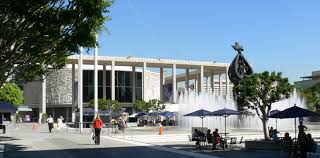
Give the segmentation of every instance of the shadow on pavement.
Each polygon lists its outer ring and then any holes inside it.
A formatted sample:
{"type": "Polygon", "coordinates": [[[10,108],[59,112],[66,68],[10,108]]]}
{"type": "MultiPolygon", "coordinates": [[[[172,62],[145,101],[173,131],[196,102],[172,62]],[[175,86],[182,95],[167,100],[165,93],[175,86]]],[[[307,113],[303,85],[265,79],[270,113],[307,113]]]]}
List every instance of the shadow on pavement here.
{"type": "Polygon", "coordinates": [[[10,141],[15,140],[19,140],[21,139],[12,138],[14,137],[1,136],[0,141],[1,142],[10,141]]]}

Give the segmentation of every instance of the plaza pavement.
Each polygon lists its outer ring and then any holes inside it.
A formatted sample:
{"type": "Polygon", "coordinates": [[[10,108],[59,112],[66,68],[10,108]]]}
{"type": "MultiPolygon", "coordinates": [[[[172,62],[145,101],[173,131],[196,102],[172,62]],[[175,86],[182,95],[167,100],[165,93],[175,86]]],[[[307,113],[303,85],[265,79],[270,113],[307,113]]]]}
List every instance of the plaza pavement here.
{"type": "MultiPolygon", "coordinates": [[[[46,125],[35,124],[37,127],[31,126],[34,124],[20,124],[22,125],[9,127],[6,135],[0,134],[0,158],[5,157],[35,157],[33,156],[50,158],[59,157],[62,155],[67,158],[83,157],[87,157],[98,154],[107,157],[151,157],[155,158],[170,157],[200,157],[231,157],[244,158],[249,156],[252,157],[287,157],[287,154],[279,151],[265,151],[261,150],[255,151],[244,149],[244,144],[239,144],[231,147],[225,151],[221,150],[213,151],[208,148],[196,149],[194,146],[194,142],[190,142],[188,136],[191,133],[188,131],[170,127],[164,127],[164,135],[158,135],[159,127],[148,127],[130,128],[126,129],[125,133],[116,134],[112,133],[112,129],[103,129],[102,139],[102,143],[99,147],[94,144],[90,137],[90,129],[85,129],[81,135],[76,129],[71,128],[58,130],[54,129],[53,133],[49,133],[46,125]]],[[[238,129],[236,130],[232,130],[231,135],[238,137],[242,136],[246,139],[264,138],[261,131],[245,129],[238,129]]],[[[320,130],[314,129],[310,132],[315,136],[320,136],[320,130]]]]}

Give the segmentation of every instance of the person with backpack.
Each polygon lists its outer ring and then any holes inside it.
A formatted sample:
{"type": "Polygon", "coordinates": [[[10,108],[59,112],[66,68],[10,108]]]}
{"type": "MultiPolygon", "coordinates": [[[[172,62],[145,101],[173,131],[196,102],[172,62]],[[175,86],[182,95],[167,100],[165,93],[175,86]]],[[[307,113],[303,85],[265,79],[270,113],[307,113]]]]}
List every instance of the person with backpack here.
{"type": "Polygon", "coordinates": [[[94,141],[95,139],[95,144],[98,145],[100,144],[100,137],[101,129],[103,125],[103,124],[102,120],[101,120],[99,115],[97,114],[96,118],[93,123],[93,126],[95,134],[95,138],[94,141]]]}

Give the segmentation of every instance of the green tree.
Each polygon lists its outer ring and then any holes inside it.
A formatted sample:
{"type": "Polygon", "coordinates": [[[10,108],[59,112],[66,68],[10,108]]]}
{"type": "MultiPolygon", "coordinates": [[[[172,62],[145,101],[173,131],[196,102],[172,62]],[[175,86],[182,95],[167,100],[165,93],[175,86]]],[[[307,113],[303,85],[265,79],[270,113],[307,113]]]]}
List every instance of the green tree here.
{"type": "Polygon", "coordinates": [[[10,76],[14,75],[15,79],[23,82],[32,80],[37,76],[41,76],[46,75],[55,69],[59,69],[65,66],[67,57],[74,54],[79,54],[79,46],[88,47],[94,47],[99,44],[96,41],[96,34],[102,30],[104,22],[110,19],[108,15],[108,9],[112,3],[111,0],[30,0],[25,1],[13,0],[1,0],[0,5],[0,65],[0,88],[10,76]]]}
{"type": "MultiPolygon", "coordinates": [[[[108,100],[104,99],[98,99],[98,109],[101,110],[108,110],[113,112],[117,112],[121,111],[121,106],[117,100],[113,100],[109,99],[108,100]]],[[[89,102],[89,107],[93,109],[94,109],[94,99],[91,99],[89,102]]]]}
{"type": "MultiPolygon", "coordinates": [[[[106,110],[107,108],[107,103],[105,99],[98,99],[98,109],[101,110],[106,110]]],[[[89,102],[89,107],[93,109],[94,109],[94,99],[91,99],[89,102]]]]}
{"type": "Polygon", "coordinates": [[[265,72],[254,74],[253,76],[243,79],[238,86],[234,87],[235,92],[238,98],[241,105],[237,105],[245,109],[254,109],[261,120],[263,124],[263,128],[264,134],[265,139],[270,139],[267,128],[268,116],[271,109],[272,103],[277,102],[283,99],[288,98],[293,90],[293,86],[289,83],[287,78],[283,78],[281,73],[271,72],[273,73],[265,72]]]}
{"type": "Polygon", "coordinates": [[[136,100],[134,104],[133,105],[133,109],[138,112],[145,112],[147,113],[151,111],[151,110],[155,112],[161,111],[161,110],[165,109],[165,105],[159,100],[155,99],[153,99],[146,102],[142,100],[136,100]]]}
{"type": "Polygon", "coordinates": [[[303,90],[299,90],[301,91],[301,95],[307,100],[307,106],[309,110],[314,110],[315,108],[318,113],[320,110],[320,83],[317,84],[309,88],[303,90]]]}
{"type": "Polygon", "coordinates": [[[145,112],[146,102],[143,100],[136,100],[133,105],[133,107],[134,111],[139,112],[145,112]]]}
{"type": "Polygon", "coordinates": [[[165,109],[165,105],[160,100],[156,99],[151,99],[153,100],[149,100],[148,103],[151,111],[152,110],[153,112],[157,112],[165,109]]]}
{"type": "Polygon", "coordinates": [[[7,102],[12,104],[18,106],[22,104],[23,104],[24,99],[23,98],[23,94],[20,88],[14,83],[5,83],[0,89],[0,102],[7,102]]]}

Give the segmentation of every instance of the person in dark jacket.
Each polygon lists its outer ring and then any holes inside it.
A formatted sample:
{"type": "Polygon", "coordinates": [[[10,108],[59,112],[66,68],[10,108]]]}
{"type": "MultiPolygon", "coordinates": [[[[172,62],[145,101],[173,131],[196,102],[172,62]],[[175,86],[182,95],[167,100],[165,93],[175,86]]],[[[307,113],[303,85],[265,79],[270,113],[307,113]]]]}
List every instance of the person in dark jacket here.
{"type": "Polygon", "coordinates": [[[95,144],[98,145],[100,144],[100,137],[101,129],[103,125],[102,119],[101,121],[99,114],[98,116],[97,114],[97,116],[93,123],[93,127],[95,131],[95,144]]]}

